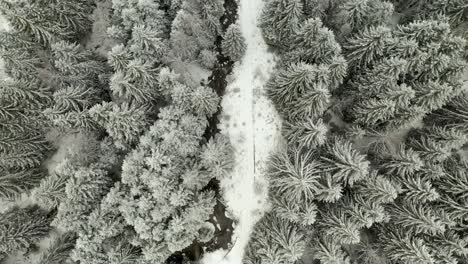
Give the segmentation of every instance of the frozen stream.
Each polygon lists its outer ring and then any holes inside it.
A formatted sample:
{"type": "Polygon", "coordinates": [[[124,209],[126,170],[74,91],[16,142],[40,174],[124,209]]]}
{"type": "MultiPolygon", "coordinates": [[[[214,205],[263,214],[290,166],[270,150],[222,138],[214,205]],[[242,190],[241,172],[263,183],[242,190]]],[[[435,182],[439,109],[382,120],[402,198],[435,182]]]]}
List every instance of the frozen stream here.
{"type": "Polygon", "coordinates": [[[271,152],[278,146],[281,139],[280,132],[280,118],[271,103],[265,96],[264,88],[274,67],[274,55],[267,51],[267,46],[258,27],[258,21],[264,4],[262,0],[240,0],[239,15],[241,29],[247,45],[246,53],[240,64],[234,67],[233,81],[227,88],[227,92],[222,101],[223,115],[220,127],[223,133],[229,136],[236,153],[236,165],[231,177],[221,183],[224,193],[227,206],[232,218],[236,220],[234,235],[232,239],[233,248],[228,251],[218,251],[207,255],[204,259],[204,264],[240,264],[254,226],[268,207],[267,194],[267,183],[264,176],[266,162],[271,152]]]}

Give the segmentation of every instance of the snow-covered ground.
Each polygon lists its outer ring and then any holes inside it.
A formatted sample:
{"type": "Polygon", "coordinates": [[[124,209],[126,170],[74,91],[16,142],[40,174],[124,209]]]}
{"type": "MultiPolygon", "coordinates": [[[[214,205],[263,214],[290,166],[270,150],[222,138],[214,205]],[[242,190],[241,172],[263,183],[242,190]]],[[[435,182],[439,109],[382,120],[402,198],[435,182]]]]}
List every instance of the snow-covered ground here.
{"type": "Polygon", "coordinates": [[[236,165],[231,177],[221,182],[224,192],[224,196],[230,215],[236,222],[231,249],[227,251],[220,250],[206,255],[203,260],[203,264],[240,264],[254,226],[268,208],[267,189],[267,182],[265,178],[266,163],[269,156],[281,142],[281,124],[280,119],[272,104],[265,96],[265,85],[272,73],[275,62],[274,56],[270,53],[258,27],[258,22],[263,6],[263,0],[240,0],[239,17],[242,33],[246,40],[247,48],[246,53],[240,64],[234,66],[233,81],[227,88],[227,92],[222,101],[223,117],[220,126],[222,133],[228,135],[235,150],[236,158],[236,165]]]}

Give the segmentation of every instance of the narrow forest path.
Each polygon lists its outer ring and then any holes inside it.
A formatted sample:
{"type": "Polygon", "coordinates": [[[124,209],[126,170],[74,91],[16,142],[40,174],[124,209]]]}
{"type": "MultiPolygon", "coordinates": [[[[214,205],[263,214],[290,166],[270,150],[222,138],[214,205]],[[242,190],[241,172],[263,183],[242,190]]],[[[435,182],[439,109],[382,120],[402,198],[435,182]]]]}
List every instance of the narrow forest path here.
{"type": "Polygon", "coordinates": [[[275,64],[274,56],[269,52],[258,25],[258,20],[263,8],[263,0],[240,0],[239,13],[240,26],[247,45],[246,53],[240,64],[235,65],[232,82],[228,86],[222,102],[222,119],[220,125],[222,133],[228,135],[235,150],[236,164],[231,177],[221,182],[227,207],[231,217],[236,221],[231,250],[207,254],[203,262],[207,264],[240,264],[255,223],[261,218],[268,207],[267,182],[265,178],[266,163],[270,154],[279,144],[281,138],[280,131],[281,124],[280,119],[271,102],[265,96],[265,86],[273,70],[275,64]]]}

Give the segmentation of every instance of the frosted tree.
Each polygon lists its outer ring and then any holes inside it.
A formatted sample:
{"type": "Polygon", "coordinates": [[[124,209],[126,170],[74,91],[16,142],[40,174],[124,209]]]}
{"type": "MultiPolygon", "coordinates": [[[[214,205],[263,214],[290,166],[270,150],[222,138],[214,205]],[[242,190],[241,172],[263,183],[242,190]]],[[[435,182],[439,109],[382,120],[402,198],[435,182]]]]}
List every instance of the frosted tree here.
{"type": "Polygon", "coordinates": [[[388,23],[393,12],[394,8],[392,4],[388,2],[377,0],[379,1],[365,0],[348,0],[341,3],[333,15],[334,25],[338,30],[340,36],[345,36],[354,33],[362,28],[382,24],[388,23]]]}
{"type": "Polygon", "coordinates": [[[238,61],[242,58],[245,53],[246,49],[245,39],[242,34],[239,24],[233,24],[229,26],[224,35],[222,44],[223,54],[229,57],[234,61],[238,61]]]}
{"type": "Polygon", "coordinates": [[[398,186],[395,186],[395,184],[383,176],[373,172],[363,181],[354,186],[354,191],[365,199],[372,202],[379,204],[386,203],[390,203],[394,201],[397,197],[399,193],[398,186]]]}
{"type": "Polygon", "coordinates": [[[13,3],[9,3],[3,13],[9,21],[12,27],[16,30],[32,38],[39,43],[46,45],[51,43],[55,40],[66,39],[74,39],[89,29],[91,24],[87,16],[93,7],[93,1],[83,1],[76,3],[65,1],[55,1],[51,2],[41,1],[33,1],[35,2],[13,3]]]}
{"type": "Polygon", "coordinates": [[[379,238],[382,243],[383,250],[386,256],[390,259],[394,261],[399,261],[403,263],[408,264],[412,263],[423,264],[435,263],[433,255],[430,252],[428,245],[420,238],[414,238],[398,230],[394,225],[392,229],[385,228],[383,233],[381,231],[379,238]]]}
{"type": "Polygon", "coordinates": [[[71,251],[75,248],[76,235],[72,233],[65,233],[60,235],[56,235],[45,250],[45,251],[41,252],[39,256],[32,262],[35,264],[58,264],[65,263],[69,259],[71,251]]]}
{"type": "Polygon", "coordinates": [[[466,97],[466,92],[460,96],[457,97],[452,100],[446,105],[440,109],[430,114],[425,120],[428,124],[443,125],[449,128],[456,129],[464,132],[468,131],[468,116],[466,113],[468,109],[468,100],[466,97]]]}
{"type": "Polygon", "coordinates": [[[331,96],[329,91],[326,86],[329,80],[329,69],[325,66],[321,67],[304,63],[298,63],[289,65],[279,71],[277,75],[268,83],[268,93],[277,107],[285,117],[292,119],[298,118],[301,119],[319,117],[326,110],[331,96]]]}
{"type": "Polygon", "coordinates": [[[345,140],[337,138],[334,142],[327,144],[326,149],[321,158],[322,162],[321,167],[322,172],[328,172],[332,174],[333,179],[345,185],[351,186],[368,176],[370,163],[366,159],[366,157],[353,148],[351,143],[345,140]]]}
{"type": "Polygon", "coordinates": [[[223,1],[219,0],[211,1],[205,1],[197,0],[195,1],[186,1],[182,2],[180,9],[173,21],[170,39],[171,51],[177,59],[184,61],[192,61],[198,59],[202,50],[214,50],[217,36],[223,35],[220,19],[224,12],[223,1]]]}
{"type": "Polygon", "coordinates": [[[90,115],[93,120],[101,126],[105,128],[109,136],[113,138],[116,145],[122,148],[126,148],[129,145],[135,143],[139,136],[146,127],[148,122],[146,115],[146,107],[124,103],[120,105],[112,102],[105,102],[96,105],[89,110],[90,115]]]}
{"type": "Polygon", "coordinates": [[[366,66],[375,62],[379,58],[381,58],[384,54],[386,47],[387,43],[391,42],[391,32],[390,28],[383,26],[375,26],[366,28],[360,31],[351,38],[346,41],[348,42],[344,45],[344,49],[346,57],[351,67],[366,66]]]}
{"type": "Polygon", "coordinates": [[[321,236],[316,236],[312,241],[312,249],[314,253],[314,258],[320,260],[321,263],[326,264],[333,264],[337,263],[344,264],[349,264],[350,260],[345,252],[338,243],[337,243],[331,238],[327,236],[319,237],[321,236]]]}
{"type": "Polygon", "coordinates": [[[445,226],[443,222],[438,218],[441,216],[438,216],[434,209],[426,205],[417,205],[413,203],[407,202],[409,203],[402,203],[398,205],[394,205],[389,208],[389,212],[391,216],[391,222],[408,231],[411,235],[422,233],[432,234],[445,233],[445,226]]]}
{"type": "Polygon", "coordinates": [[[321,177],[318,162],[314,160],[314,155],[317,153],[309,152],[305,149],[297,148],[293,148],[287,151],[284,151],[273,156],[270,165],[270,169],[268,174],[270,182],[270,187],[273,193],[277,196],[283,197],[288,200],[298,204],[303,204],[312,201],[315,195],[318,183],[321,177]]]}
{"type": "Polygon", "coordinates": [[[318,225],[323,232],[325,236],[336,239],[342,244],[355,244],[360,242],[360,228],[358,224],[352,220],[350,216],[344,213],[341,209],[337,207],[333,208],[327,206],[320,214],[321,218],[318,223],[318,225]]]}
{"type": "Polygon", "coordinates": [[[13,200],[18,197],[23,193],[27,192],[32,188],[36,186],[45,176],[45,172],[40,169],[35,169],[31,170],[19,170],[15,171],[7,170],[0,170],[0,197],[4,200],[13,200]]]}
{"type": "Polygon", "coordinates": [[[329,130],[329,129],[326,125],[322,119],[315,120],[313,119],[309,119],[297,122],[286,122],[283,125],[283,133],[289,142],[297,142],[300,146],[304,146],[310,148],[317,147],[325,144],[329,130]]]}
{"type": "Polygon", "coordinates": [[[32,190],[32,196],[38,204],[44,208],[53,209],[58,207],[62,201],[66,200],[66,188],[68,180],[74,175],[75,169],[69,159],[66,159],[59,164],[58,164],[53,174],[48,176],[43,179],[38,187],[32,190]]]}
{"type": "Polygon", "coordinates": [[[461,84],[457,81],[467,64],[461,59],[465,45],[464,40],[453,35],[447,22],[443,20],[422,20],[392,29],[384,26],[371,27],[359,32],[352,37],[345,46],[345,53],[352,67],[356,72],[351,78],[352,88],[359,92],[354,98],[358,105],[354,105],[349,112],[355,114],[354,119],[364,124],[375,119],[380,122],[373,121],[370,127],[380,130],[395,130],[419,120],[427,114],[442,107],[454,97],[462,92],[461,84]]]}
{"type": "Polygon", "coordinates": [[[29,206],[24,208],[14,207],[10,208],[0,215],[0,253],[5,254],[12,254],[19,250],[26,250],[36,242],[37,242],[48,234],[50,230],[51,215],[47,212],[37,206],[29,206]]]}
{"type": "Polygon", "coordinates": [[[66,198],[59,204],[57,216],[54,220],[53,225],[63,230],[74,232],[82,229],[84,224],[86,224],[88,215],[99,205],[100,201],[109,190],[111,185],[111,181],[104,170],[89,168],[82,168],[75,171],[72,177],[68,181],[65,187],[65,192],[66,198]]]}
{"type": "Polygon", "coordinates": [[[299,28],[300,23],[304,20],[302,1],[296,0],[275,0],[267,3],[260,19],[260,26],[262,29],[267,42],[272,45],[281,47],[288,46],[292,41],[299,28]]]}
{"type": "Polygon", "coordinates": [[[313,19],[306,20],[297,31],[292,46],[293,51],[286,54],[293,57],[291,58],[286,57],[286,59],[302,60],[309,63],[322,64],[330,64],[334,57],[341,55],[341,47],[336,41],[333,32],[324,26],[321,20],[317,18],[311,18],[313,19]]]}
{"type": "Polygon", "coordinates": [[[301,229],[287,221],[277,217],[273,214],[268,214],[258,223],[255,229],[246,251],[246,255],[244,259],[244,263],[253,264],[282,263],[293,262],[301,259],[306,250],[306,238],[301,229]]]}

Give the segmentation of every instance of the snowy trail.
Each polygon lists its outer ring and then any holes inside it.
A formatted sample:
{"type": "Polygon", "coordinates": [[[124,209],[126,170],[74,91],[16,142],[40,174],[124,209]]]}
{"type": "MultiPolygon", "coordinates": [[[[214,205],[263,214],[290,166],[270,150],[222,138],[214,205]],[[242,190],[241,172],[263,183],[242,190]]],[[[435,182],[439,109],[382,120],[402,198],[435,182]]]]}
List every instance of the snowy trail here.
{"type": "Polygon", "coordinates": [[[231,177],[221,182],[227,206],[231,215],[237,222],[232,240],[233,248],[227,252],[222,250],[209,254],[204,258],[203,263],[208,264],[242,264],[242,259],[252,231],[255,224],[262,216],[268,207],[267,192],[267,183],[264,177],[265,166],[269,155],[279,144],[281,138],[280,133],[280,118],[271,103],[264,94],[264,89],[275,64],[273,55],[268,50],[257,23],[263,7],[263,0],[241,0],[239,10],[240,26],[247,45],[246,53],[241,63],[235,66],[233,77],[234,81],[227,87],[227,92],[222,101],[223,113],[223,119],[220,125],[222,132],[230,137],[231,142],[234,147],[236,156],[236,165],[231,177]]]}

